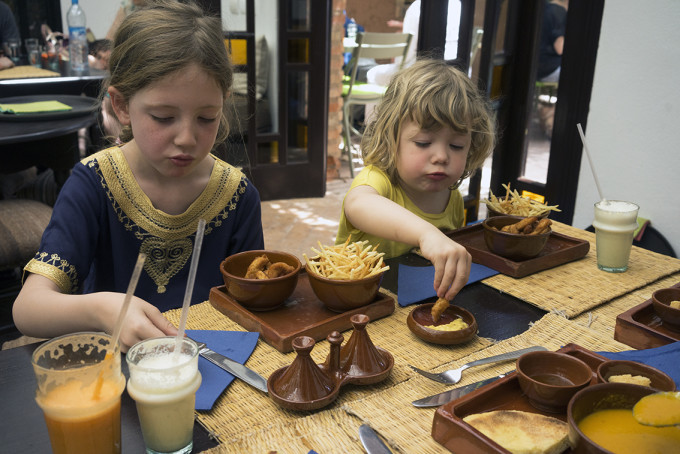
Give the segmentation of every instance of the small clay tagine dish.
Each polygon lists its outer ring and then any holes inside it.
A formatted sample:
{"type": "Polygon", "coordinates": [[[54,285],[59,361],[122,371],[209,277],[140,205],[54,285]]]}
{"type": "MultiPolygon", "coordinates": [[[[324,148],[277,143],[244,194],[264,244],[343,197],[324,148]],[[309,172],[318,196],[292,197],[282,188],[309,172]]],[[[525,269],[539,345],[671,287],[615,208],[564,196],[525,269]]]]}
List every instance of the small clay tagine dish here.
{"type": "Polygon", "coordinates": [[[301,267],[301,261],[294,255],[286,252],[265,250],[253,250],[238,253],[230,256],[223,260],[220,266],[220,270],[223,276],[227,293],[240,304],[251,311],[265,311],[275,309],[283,304],[296,288],[301,267]],[[246,272],[255,259],[263,256],[267,257],[270,264],[284,263],[293,269],[279,277],[263,278],[246,278],[246,272]]]}
{"type": "Polygon", "coordinates": [[[539,410],[552,413],[563,413],[570,400],[577,392],[590,384],[593,377],[593,371],[585,362],[573,356],[564,353],[547,351],[528,352],[516,360],[517,375],[520,387],[528,399],[530,404],[539,410]]]}
{"type": "Polygon", "coordinates": [[[411,311],[407,318],[407,327],[418,337],[427,342],[444,345],[454,345],[470,341],[476,334],[478,330],[478,326],[475,318],[472,313],[460,307],[451,304],[442,314],[439,321],[435,323],[432,318],[431,311],[435,303],[426,303],[418,306],[411,311]],[[452,323],[460,324],[455,320],[461,320],[468,326],[463,328],[459,328],[452,323]]]}
{"type": "Polygon", "coordinates": [[[544,233],[536,234],[518,234],[500,231],[504,226],[514,224],[522,220],[524,218],[512,216],[498,216],[488,218],[482,222],[484,238],[485,242],[490,251],[498,255],[513,261],[520,261],[530,259],[539,255],[544,248],[551,234],[551,229],[544,233]]]}
{"type": "Polygon", "coordinates": [[[638,362],[625,360],[609,360],[600,364],[597,369],[598,382],[603,383],[615,382],[637,384],[650,387],[659,391],[675,391],[676,387],[673,379],[663,372],[653,367],[638,362]],[[649,380],[649,384],[639,383],[647,380],[649,380]]]}
{"type": "Polygon", "coordinates": [[[655,291],[652,296],[652,305],[654,311],[662,321],[663,325],[673,330],[680,331],[680,308],[676,308],[672,306],[680,304],[680,288],[666,288],[655,291]]]}

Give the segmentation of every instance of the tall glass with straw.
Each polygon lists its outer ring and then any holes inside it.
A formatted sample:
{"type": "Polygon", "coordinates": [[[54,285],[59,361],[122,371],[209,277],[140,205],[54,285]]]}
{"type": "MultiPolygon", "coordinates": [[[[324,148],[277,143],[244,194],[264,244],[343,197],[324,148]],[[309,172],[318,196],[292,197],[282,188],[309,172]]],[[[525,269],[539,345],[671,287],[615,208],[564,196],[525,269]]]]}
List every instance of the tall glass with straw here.
{"type": "Polygon", "coordinates": [[[121,431],[120,408],[121,395],[125,387],[125,378],[121,371],[120,352],[117,343],[121,324],[138,280],[145,257],[140,254],[127,291],[113,335],[91,332],[82,332],[58,337],[40,346],[33,354],[32,362],[38,385],[35,399],[43,411],[52,447],[54,453],[78,453],[82,452],[121,453],[121,431]]]}
{"type": "Polygon", "coordinates": [[[205,220],[201,219],[198,225],[183,304],[178,336],[147,339],[134,345],[128,352],[126,357],[130,373],[127,390],[136,403],[147,453],[190,453],[193,447],[193,437],[195,394],[201,383],[201,375],[198,369],[198,345],[190,339],[184,337],[184,331],[190,305],[205,227],[205,220]]]}
{"type": "Polygon", "coordinates": [[[593,222],[596,232],[596,243],[597,265],[600,270],[616,273],[625,272],[628,268],[634,233],[638,226],[637,221],[639,206],[631,202],[619,200],[607,200],[603,195],[581,124],[577,126],[601,200],[594,204],[595,217],[593,222]]]}

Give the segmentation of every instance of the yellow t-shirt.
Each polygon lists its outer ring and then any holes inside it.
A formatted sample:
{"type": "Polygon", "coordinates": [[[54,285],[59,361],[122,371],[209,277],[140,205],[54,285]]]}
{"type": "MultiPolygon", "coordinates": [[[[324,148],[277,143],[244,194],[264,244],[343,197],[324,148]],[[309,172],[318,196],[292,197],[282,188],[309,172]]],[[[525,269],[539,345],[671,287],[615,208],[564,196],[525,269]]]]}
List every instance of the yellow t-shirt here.
{"type": "MultiPolygon", "coordinates": [[[[443,212],[434,214],[422,211],[411,201],[400,186],[391,183],[386,173],[374,166],[366,166],[353,180],[350,190],[356,186],[367,185],[373,188],[382,196],[405,208],[443,231],[453,230],[462,227],[464,220],[464,209],[463,198],[458,190],[451,191],[451,195],[447,206],[443,212]]],[[[359,230],[352,225],[345,216],[343,200],[343,207],[335,244],[343,244],[351,233],[351,242],[368,240],[371,245],[379,245],[378,250],[385,253],[385,258],[395,257],[404,254],[417,245],[411,245],[404,243],[388,240],[359,230]]]]}

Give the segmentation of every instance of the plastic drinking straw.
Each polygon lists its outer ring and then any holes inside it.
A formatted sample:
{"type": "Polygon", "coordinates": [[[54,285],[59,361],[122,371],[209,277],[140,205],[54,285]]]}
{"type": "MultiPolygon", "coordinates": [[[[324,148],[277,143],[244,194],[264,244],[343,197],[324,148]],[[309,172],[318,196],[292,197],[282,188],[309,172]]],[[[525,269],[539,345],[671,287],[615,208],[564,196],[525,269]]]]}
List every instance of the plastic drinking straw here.
{"type": "Polygon", "coordinates": [[[594,179],[600,198],[603,202],[607,202],[604,196],[598,180],[589,150],[585,137],[583,130],[580,123],[578,123],[577,126],[589,163],[594,179]]]}
{"type": "Polygon", "coordinates": [[[175,356],[179,355],[181,342],[184,336],[185,327],[188,316],[189,308],[194,286],[195,278],[200,254],[201,246],[203,239],[206,222],[204,219],[200,219],[198,225],[192,256],[187,284],[184,297],[183,304],[179,326],[175,344],[175,356]]]}
{"type": "Polygon", "coordinates": [[[140,252],[137,259],[127,291],[125,295],[123,304],[120,311],[112,336],[112,344],[115,352],[122,328],[123,322],[131,300],[135,290],[146,258],[146,254],[140,252]]]}
{"type": "Polygon", "coordinates": [[[122,325],[132,297],[136,288],[146,258],[146,254],[140,252],[137,259],[124,299],[123,304],[119,313],[114,329],[112,337],[112,342],[113,350],[107,353],[103,362],[102,363],[102,368],[98,376],[93,395],[94,400],[98,400],[103,382],[103,374],[105,365],[108,360],[113,358],[118,347],[118,342],[122,328],[122,325]]]}

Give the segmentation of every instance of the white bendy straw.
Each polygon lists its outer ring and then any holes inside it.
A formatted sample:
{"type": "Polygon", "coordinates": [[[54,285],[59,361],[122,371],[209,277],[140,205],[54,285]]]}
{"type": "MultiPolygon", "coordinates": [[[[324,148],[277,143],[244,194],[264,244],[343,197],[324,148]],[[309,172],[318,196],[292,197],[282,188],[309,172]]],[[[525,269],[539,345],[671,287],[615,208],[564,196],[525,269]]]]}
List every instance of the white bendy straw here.
{"type": "Polygon", "coordinates": [[[195,279],[204,233],[206,222],[204,219],[200,219],[198,224],[192,257],[187,284],[185,292],[179,327],[175,344],[175,355],[179,355],[181,343],[184,336],[185,327],[188,316],[189,308],[194,286],[195,279]]]}
{"type": "Polygon", "coordinates": [[[578,122],[577,127],[585,150],[594,179],[601,201],[607,202],[604,196],[601,188],[599,182],[592,160],[582,127],[578,122]]]}

